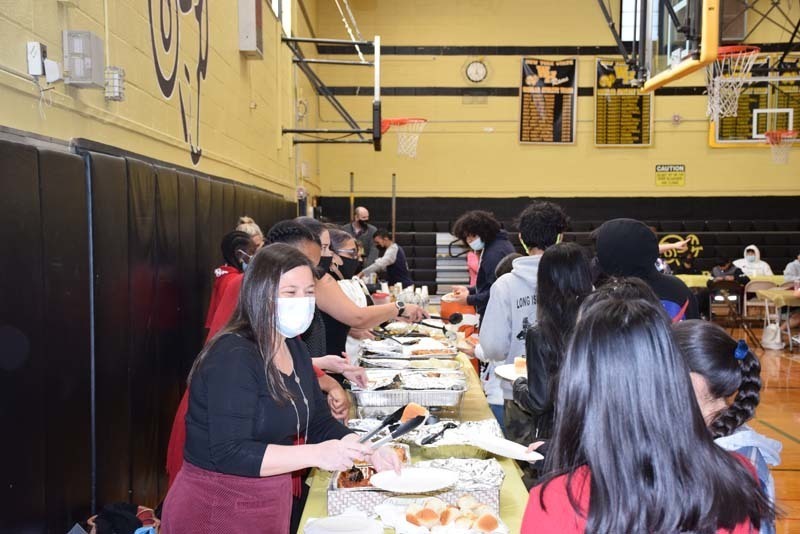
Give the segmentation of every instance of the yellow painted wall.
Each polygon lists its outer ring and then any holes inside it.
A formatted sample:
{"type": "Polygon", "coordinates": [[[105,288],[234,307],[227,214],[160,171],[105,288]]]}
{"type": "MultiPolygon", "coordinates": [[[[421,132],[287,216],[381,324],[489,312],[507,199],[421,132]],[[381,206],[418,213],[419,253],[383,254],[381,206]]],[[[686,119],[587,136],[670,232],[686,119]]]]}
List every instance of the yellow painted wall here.
{"type": "MultiPolygon", "coordinates": [[[[654,102],[655,124],[652,148],[594,148],[593,143],[594,97],[578,97],[576,144],[569,146],[519,145],[518,140],[519,97],[489,97],[484,104],[469,104],[460,97],[387,97],[383,98],[383,117],[420,116],[431,120],[420,141],[418,159],[398,158],[394,133],[386,134],[383,153],[374,153],[370,146],[321,146],[322,194],[340,196],[348,192],[350,170],[356,172],[356,188],[359,195],[389,195],[391,172],[398,174],[398,193],[402,196],[571,196],[800,195],[800,150],[795,148],[792,161],[786,166],[773,165],[768,149],[709,149],[705,96],[657,96],[654,102]],[[668,188],[655,186],[655,164],[686,164],[686,187],[668,188]],[[681,124],[673,124],[673,115],[681,115],[681,124]]],[[[613,45],[613,40],[596,2],[589,0],[410,0],[404,1],[350,0],[364,38],[380,33],[384,45],[492,45],[496,46],[613,45]]],[[[470,56],[383,56],[383,86],[476,87],[462,75],[470,56]]],[[[520,85],[521,58],[516,56],[486,56],[490,74],[482,86],[513,87],[520,85]]],[[[372,87],[369,70],[326,67],[319,70],[330,85],[372,87]]],[[[318,3],[318,34],[328,37],[347,37],[333,2],[318,3]]],[[[358,120],[369,120],[371,97],[340,97],[358,120]]],[[[765,22],[751,38],[752,42],[786,41],[789,35],[765,22]]],[[[579,58],[579,87],[594,86],[594,57],[583,56],[579,58]]],[[[321,105],[320,125],[342,127],[339,118],[329,106],[321,105]]],[[[705,85],[702,71],[674,84],[693,86],[705,85]]],[[[794,19],[800,16],[800,8],[795,2],[788,14],[794,19]]],[[[613,13],[619,14],[618,2],[612,2],[613,13]]]]}
{"type": "MultiPolygon", "coordinates": [[[[67,7],[54,0],[7,0],[0,3],[0,67],[0,104],[0,125],[60,139],[86,138],[182,166],[192,167],[188,144],[184,140],[177,90],[168,100],[159,89],[154,66],[147,0],[107,0],[109,64],[126,69],[125,102],[107,102],[100,89],[79,89],[58,83],[46,95],[46,101],[40,104],[40,93],[34,84],[8,73],[7,69],[26,72],[26,41],[37,40],[47,44],[49,58],[62,63],[62,36],[63,29],[88,30],[103,38],[106,31],[103,0],[72,0],[78,7],[67,7]]],[[[207,4],[209,25],[209,54],[206,79],[201,82],[199,142],[203,155],[195,167],[201,171],[247,183],[293,198],[300,161],[308,161],[308,180],[303,183],[313,191],[318,190],[316,147],[306,147],[296,159],[290,137],[281,135],[281,127],[292,127],[295,119],[295,93],[310,95],[309,84],[299,76],[297,89],[289,50],[280,40],[280,25],[265,0],[263,4],[264,59],[247,59],[238,52],[238,17],[236,0],[208,0],[207,4]]],[[[184,90],[191,91],[197,86],[194,74],[198,59],[198,25],[193,15],[182,15],[179,60],[181,79],[185,63],[192,79],[188,85],[182,80],[184,90]]],[[[294,32],[307,36],[309,31],[295,6],[293,20],[294,32]]],[[[313,22],[317,1],[305,0],[313,22]]],[[[191,98],[190,124],[197,115],[197,102],[191,98]]],[[[317,117],[314,99],[307,125],[317,117]]],[[[163,2],[152,0],[155,14],[163,2]]]]}

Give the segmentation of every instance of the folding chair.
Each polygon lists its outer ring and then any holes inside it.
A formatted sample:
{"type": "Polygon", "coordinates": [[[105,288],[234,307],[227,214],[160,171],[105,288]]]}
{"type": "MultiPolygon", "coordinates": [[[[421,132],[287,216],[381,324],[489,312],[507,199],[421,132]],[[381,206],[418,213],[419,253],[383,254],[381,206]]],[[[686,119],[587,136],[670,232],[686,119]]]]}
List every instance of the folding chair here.
{"type": "Polygon", "coordinates": [[[750,316],[749,309],[762,309],[764,314],[764,319],[766,322],[766,315],[768,311],[768,301],[761,299],[750,295],[754,295],[757,290],[772,289],[776,287],[776,284],[770,281],[751,281],[744,287],[743,304],[743,316],[747,319],[753,318],[750,316]]]}
{"type": "Polygon", "coordinates": [[[723,281],[714,281],[708,285],[709,290],[709,320],[713,321],[715,310],[722,310],[726,312],[723,314],[728,320],[724,326],[733,329],[739,328],[744,331],[751,345],[762,349],[760,341],[740,313],[738,307],[739,297],[742,293],[742,286],[734,281],[723,281]],[[714,298],[718,296],[723,298],[720,300],[714,298]]]}

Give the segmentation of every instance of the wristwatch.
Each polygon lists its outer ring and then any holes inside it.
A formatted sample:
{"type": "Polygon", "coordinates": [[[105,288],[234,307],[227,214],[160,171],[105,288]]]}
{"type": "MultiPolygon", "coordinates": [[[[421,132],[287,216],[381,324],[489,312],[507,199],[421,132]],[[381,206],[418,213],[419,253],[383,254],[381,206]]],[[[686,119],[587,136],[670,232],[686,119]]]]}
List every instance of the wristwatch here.
{"type": "Polygon", "coordinates": [[[397,308],[398,312],[397,316],[400,317],[404,317],[405,307],[405,303],[402,301],[396,301],[395,304],[397,308]]]}

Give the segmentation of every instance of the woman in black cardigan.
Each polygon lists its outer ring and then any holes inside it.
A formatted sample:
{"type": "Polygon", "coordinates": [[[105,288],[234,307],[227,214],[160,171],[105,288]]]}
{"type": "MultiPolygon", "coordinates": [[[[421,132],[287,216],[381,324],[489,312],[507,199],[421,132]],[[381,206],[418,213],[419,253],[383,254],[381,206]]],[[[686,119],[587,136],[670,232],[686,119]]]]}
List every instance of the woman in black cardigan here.
{"type": "Polygon", "coordinates": [[[357,442],[357,436],[333,418],[316,380],[308,351],[298,336],[307,329],[313,316],[315,280],[309,260],[297,249],[283,244],[274,244],[263,248],[256,253],[245,274],[237,307],[230,321],[206,346],[197,358],[190,373],[189,406],[186,418],[187,438],[184,450],[185,461],[164,503],[162,534],[229,532],[246,533],[269,532],[288,533],[294,481],[291,473],[311,467],[332,471],[347,469],[358,459],[371,460],[377,470],[399,468],[397,456],[386,447],[374,451],[357,442]]]}

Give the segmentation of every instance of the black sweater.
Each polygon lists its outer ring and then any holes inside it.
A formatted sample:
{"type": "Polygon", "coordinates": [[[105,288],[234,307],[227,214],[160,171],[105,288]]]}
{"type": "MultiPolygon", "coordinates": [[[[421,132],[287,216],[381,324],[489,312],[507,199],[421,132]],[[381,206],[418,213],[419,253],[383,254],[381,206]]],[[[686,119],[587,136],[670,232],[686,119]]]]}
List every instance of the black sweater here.
{"type": "Polygon", "coordinates": [[[554,400],[551,396],[551,383],[557,370],[557,362],[551,360],[543,349],[542,335],[537,326],[528,330],[526,336],[526,360],[528,379],[520,378],[515,381],[513,387],[513,399],[521,408],[532,415],[534,430],[532,437],[537,438],[549,438],[552,434],[554,419],[554,400]]]}
{"type": "Polygon", "coordinates": [[[332,417],[314,374],[307,349],[299,338],[287,339],[287,344],[292,356],[295,372],[290,376],[284,376],[285,385],[295,398],[296,413],[290,401],[279,405],[269,393],[263,362],[254,342],[233,333],[218,340],[192,379],[186,421],[187,436],[184,451],[185,460],[194,465],[210,471],[241,476],[258,477],[265,450],[269,444],[293,445],[297,432],[297,413],[300,419],[300,433],[305,432],[306,420],[310,414],[307,442],[316,443],[332,439],[339,439],[352,432],[332,417]],[[294,374],[298,376],[309,405],[307,410],[294,374]]]}

